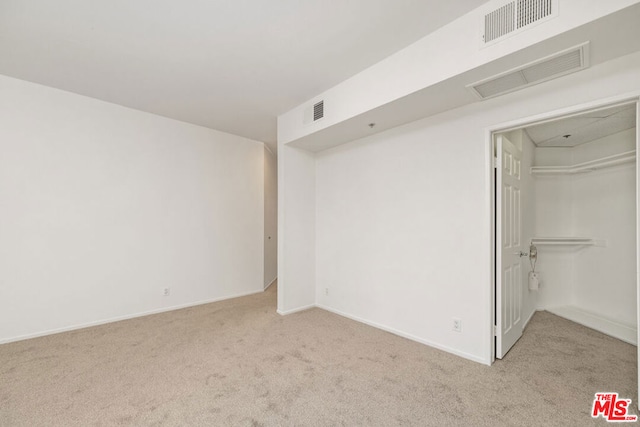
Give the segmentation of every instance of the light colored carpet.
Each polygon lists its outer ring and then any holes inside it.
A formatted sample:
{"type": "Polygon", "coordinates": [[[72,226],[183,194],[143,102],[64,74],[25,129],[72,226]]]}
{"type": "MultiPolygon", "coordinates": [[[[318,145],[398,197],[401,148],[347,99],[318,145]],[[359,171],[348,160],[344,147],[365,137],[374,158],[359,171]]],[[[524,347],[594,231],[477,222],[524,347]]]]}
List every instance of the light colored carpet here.
{"type": "Polygon", "coordinates": [[[389,426],[402,425],[425,426],[578,426],[607,424],[601,419],[593,421],[589,415],[595,391],[613,391],[632,399],[636,415],[636,348],[545,312],[537,313],[519,342],[504,360],[489,368],[318,309],[282,317],[275,313],[277,291],[273,285],[266,293],[0,346],[0,426],[246,426],[389,426]]]}

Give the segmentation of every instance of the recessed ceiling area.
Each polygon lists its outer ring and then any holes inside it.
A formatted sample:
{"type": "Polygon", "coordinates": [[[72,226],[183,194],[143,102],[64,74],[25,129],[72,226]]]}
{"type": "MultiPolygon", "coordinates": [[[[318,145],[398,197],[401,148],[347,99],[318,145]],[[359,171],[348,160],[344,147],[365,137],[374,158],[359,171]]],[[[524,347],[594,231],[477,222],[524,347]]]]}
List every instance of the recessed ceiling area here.
{"type": "Polygon", "coordinates": [[[186,0],[182,1],[156,0],[57,0],[3,0],[0,4],[0,74],[37,83],[199,125],[266,142],[275,150],[277,116],[337,84],[483,4],[487,0],[459,0],[448,2],[437,0],[356,0],[344,1],[308,0],[186,0]]]}
{"type": "Polygon", "coordinates": [[[573,116],[530,126],[524,129],[536,146],[543,147],[573,147],[609,136],[636,127],[636,103],[609,107],[583,113],[573,116]]]}

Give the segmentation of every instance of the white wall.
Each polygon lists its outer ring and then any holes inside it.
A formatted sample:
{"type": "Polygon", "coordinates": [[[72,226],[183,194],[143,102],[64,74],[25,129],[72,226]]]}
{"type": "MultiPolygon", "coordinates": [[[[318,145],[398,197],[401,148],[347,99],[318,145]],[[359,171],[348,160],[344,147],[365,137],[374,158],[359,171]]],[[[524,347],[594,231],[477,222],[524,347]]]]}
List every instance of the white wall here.
{"type": "Polygon", "coordinates": [[[263,147],[261,143],[30,83],[0,76],[0,313],[0,341],[8,341],[58,330],[249,293],[263,290],[263,147]],[[171,287],[171,296],[161,296],[164,287],[171,287]]]}
{"type": "Polygon", "coordinates": [[[264,287],[268,286],[277,278],[277,159],[269,149],[265,145],[264,152],[264,287]]]}
{"type": "Polygon", "coordinates": [[[315,230],[316,214],[315,186],[316,184],[315,159],[314,155],[303,150],[279,144],[278,153],[278,180],[279,184],[278,195],[278,312],[283,315],[314,306],[315,302],[316,278],[316,234],[315,230]]]}
{"type": "MultiPolygon", "coordinates": [[[[590,235],[606,241],[606,247],[590,247],[576,253],[575,272],[575,304],[579,307],[607,318],[635,327],[637,321],[636,298],[636,208],[635,163],[598,171],[588,174],[576,176],[574,181],[575,201],[574,211],[576,223],[576,235],[590,235]]],[[[635,144],[635,130],[625,135],[633,150],[635,144]]],[[[584,145],[586,151],[593,143],[584,145]]]]}
{"type": "MultiPolygon", "coordinates": [[[[635,164],[631,163],[588,173],[571,176],[546,177],[539,182],[545,186],[537,194],[543,200],[548,199],[552,184],[562,188],[565,194],[562,203],[571,207],[563,212],[549,210],[550,215],[537,222],[541,229],[549,230],[552,223],[560,223],[564,228],[554,235],[591,237],[607,244],[580,248],[572,247],[551,251],[546,246],[540,249],[540,269],[545,285],[541,291],[545,308],[570,305],[598,316],[636,328],[636,207],[635,164]],[[563,298],[553,298],[561,293],[563,298]],[[557,258],[558,252],[563,259],[557,258]]],[[[571,156],[568,164],[575,164],[622,152],[633,150],[635,146],[635,128],[569,149],[571,156]]],[[[553,148],[538,148],[537,151],[553,152],[553,148]]]]}
{"type": "MultiPolygon", "coordinates": [[[[535,237],[570,237],[574,235],[574,214],[573,191],[571,177],[563,177],[543,175],[535,177],[534,198],[535,237]]],[[[540,273],[541,287],[539,291],[538,309],[545,309],[572,304],[573,290],[575,282],[573,262],[575,247],[565,247],[539,246],[538,259],[536,270],[540,273]]],[[[535,165],[564,166],[573,164],[573,154],[571,148],[545,148],[541,147],[535,149],[535,165]]]]}
{"type": "MultiPolygon", "coordinates": [[[[478,361],[489,363],[491,355],[490,327],[491,311],[491,239],[489,210],[491,190],[490,152],[486,139],[486,129],[540,114],[639,90],[640,54],[634,54],[592,68],[585,71],[508,95],[447,112],[319,153],[313,163],[312,154],[306,153],[304,162],[294,161],[298,171],[279,176],[284,188],[293,186],[315,169],[315,201],[308,199],[312,184],[307,180],[305,208],[311,212],[315,202],[316,272],[316,303],[323,307],[478,361]],[[453,316],[462,319],[463,333],[453,332],[451,325],[453,316]]],[[[285,204],[284,223],[301,221],[285,204]]],[[[298,236],[287,236],[283,244],[303,244],[298,236]]],[[[284,262],[293,263],[301,257],[288,253],[284,262]]],[[[292,281],[287,288],[307,285],[292,281]]],[[[281,159],[286,169],[289,158],[281,159]]],[[[299,231],[311,234],[309,229],[299,231]]]]}

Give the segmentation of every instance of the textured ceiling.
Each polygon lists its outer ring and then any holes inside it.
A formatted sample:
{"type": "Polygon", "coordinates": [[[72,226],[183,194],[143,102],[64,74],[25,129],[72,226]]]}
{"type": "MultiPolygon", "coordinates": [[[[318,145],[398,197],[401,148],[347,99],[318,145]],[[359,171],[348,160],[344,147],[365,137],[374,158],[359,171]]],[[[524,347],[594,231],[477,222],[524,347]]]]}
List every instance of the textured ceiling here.
{"type": "Polygon", "coordinates": [[[277,116],[368,67],[480,5],[487,0],[459,0],[448,2],[437,0],[187,0],[180,1],[159,0],[0,0],[0,74],[38,83],[192,123],[267,142],[275,149],[277,116]]]}
{"type": "Polygon", "coordinates": [[[635,104],[629,104],[618,106],[585,113],[574,116],[527,127],[525,131],[536,145],[542,147],[572,147],[602,138],[632,128],[636,127],[636,113],[635,104]]]}

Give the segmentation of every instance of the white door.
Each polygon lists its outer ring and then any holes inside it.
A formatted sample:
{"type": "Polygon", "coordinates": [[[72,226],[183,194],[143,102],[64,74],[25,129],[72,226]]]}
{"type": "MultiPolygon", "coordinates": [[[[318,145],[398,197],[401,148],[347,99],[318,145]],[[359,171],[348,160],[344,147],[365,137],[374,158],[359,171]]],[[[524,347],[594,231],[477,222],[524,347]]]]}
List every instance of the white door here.
{"type": "Polygon", "coordinates": [[[496,194],[496,294],[496,358],[502,358],[521,336],[523,331],[522,304],[523,274],[522,267],[522,204],[521,183],[522,152],[503,136],[498,134],[497,139],[496,194]]]}

